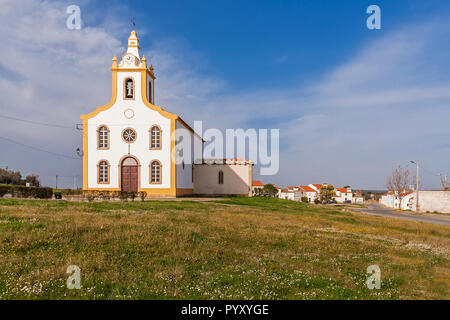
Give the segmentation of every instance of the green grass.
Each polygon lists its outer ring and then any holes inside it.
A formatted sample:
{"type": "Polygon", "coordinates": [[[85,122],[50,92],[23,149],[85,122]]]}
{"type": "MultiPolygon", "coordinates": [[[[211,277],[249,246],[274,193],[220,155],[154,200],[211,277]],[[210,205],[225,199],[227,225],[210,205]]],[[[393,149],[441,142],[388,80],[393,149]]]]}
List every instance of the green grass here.
{"type": "Polygon", "coordinates": [[[244,198],[234,197],[207,201],[189,201],[82,202],[0,199],[0,299],[447,299],[450,295],[450,227],[352,213],[343,207],[330,207],[269,198],[244,198]],[[365,286],[367,266],[377,264],[381,267],[382,289],[370,290],[365,286]],[[73,264],[80,266],[82,287],[79,291],[66,289],[67,267],[73,264]]]}

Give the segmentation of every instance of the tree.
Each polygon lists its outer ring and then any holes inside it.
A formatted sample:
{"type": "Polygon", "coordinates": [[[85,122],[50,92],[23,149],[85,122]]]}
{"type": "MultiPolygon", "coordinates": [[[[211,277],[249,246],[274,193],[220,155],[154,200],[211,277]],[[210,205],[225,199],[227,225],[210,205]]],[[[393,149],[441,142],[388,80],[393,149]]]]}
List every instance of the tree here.
{"type": "Polygon", "coordinates": [[[263,188],[254,188],[253,191],[253,196],[260,196],[264,195],[262,193],[263,188]]]}
{"type": "Polygon", "coordinates": [[[403,198],[405,197],[411,183],[410,171],[406,167],[406,169],[401,168],[401,166],[396,167],[398,168],[394,168],[391,174],[388,178],[386,182],[386,186],[388,190],[394,192],[394,198],[396,194],[400,202],[399,203],[400,211],[403,198]]]}
{"type": "Polygon", "coordinates": [[[272,197],[276,197],[278,193],[278,189],[273,186],[275,185],[271,184],[266,184],[262,189],[262,194],[263,196],[272,197]]]}
{"type": "Polygon", "coordinates": [[[332,198],[335,194],[335,189],[333,185],[329,184],[324,184],[320,189],[319,197],[321,203],[326,203],[332,199],[332,198]]]}
{"type": "Polygon", "coordinates": [[[25,182],[30,183],[30,185],[38,187],[40,186],[39,177],[40,176],[33,174],[29,174],[31,175],[27,175],[25,179],[25,182]]]}
{"type": "Polygon", "coordinates": [[[21,175],[19,171],[14,171],[6,169],[8,168],[4,169],[0,168],[0,184],[8,184],[19,185],[21,181],[21,175]]]}

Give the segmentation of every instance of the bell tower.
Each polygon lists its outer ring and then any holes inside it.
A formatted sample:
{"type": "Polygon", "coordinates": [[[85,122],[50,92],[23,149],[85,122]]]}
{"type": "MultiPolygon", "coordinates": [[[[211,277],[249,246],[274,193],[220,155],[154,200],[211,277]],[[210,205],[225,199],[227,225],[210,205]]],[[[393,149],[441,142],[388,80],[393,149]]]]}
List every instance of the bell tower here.
{"type": "MultiPolygon", "coordinates": [[[[125,72],[130,75],[129,79],[118,79],[118,81],[125,81],[124,88],[125,93],[124,95],[124,99],[134,99],[134,91],[136,90],[135,85],[139,85],[138,88],[142,88],[146,98],[151,104],[155,105],[155,82],[156,78],[154,73],[154,69],[153,65],[148,66],[145,55],[140,56],[140,49],[139,40],[136,31],[132,30],[128,39],[128,47],[126,53],[122,55],[122,59],[118,65],[117,63],[117,59],[113,60],[113,70],[115,67],[119,71],[125,72]],[[143,72],[141,81],[139,84],[136,80],[135,82],[136,76],[135,72],[143,72]]],[[[120,87],[121,83],[117,83],[118,87],[120,87]]]]}
{"type": "Polygon", "coordinates": [[[127,53],[130,53],[137,57],[139,60],[140,58],[140,54],[139,39],[137,38],[137,34],[135,30],[132,30],[130,35],[128,39],[128,46],[127,53]]]}

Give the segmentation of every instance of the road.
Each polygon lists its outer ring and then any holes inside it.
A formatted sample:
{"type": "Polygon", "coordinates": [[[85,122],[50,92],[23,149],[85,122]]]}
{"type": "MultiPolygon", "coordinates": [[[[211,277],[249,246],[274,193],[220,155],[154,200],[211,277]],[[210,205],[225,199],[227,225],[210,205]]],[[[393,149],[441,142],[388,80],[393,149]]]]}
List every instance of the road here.
{"type": "Polygon", "coordinates": [[[406,211],[402,212],[397,211],[387,208],[386,208],[381,205],[375,204],[367,204],[368,208],[362,208],[357,210],[364,213],[392,218],[404,219],[421,222],[425,222],[443,225],[450,225],[450,215],[428,214],[412,214],[406,211]]]}

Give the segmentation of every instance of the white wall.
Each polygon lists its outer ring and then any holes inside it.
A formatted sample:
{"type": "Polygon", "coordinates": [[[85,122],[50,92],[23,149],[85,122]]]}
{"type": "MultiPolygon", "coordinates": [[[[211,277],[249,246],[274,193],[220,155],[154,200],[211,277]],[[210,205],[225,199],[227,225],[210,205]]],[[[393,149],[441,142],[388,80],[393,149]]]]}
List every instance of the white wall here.
{"type": "Polygon", "coordinates": [[[245,165],[237,164],[233,165],[227,164],[196,164],[194,167],[194,193],[204,195],[238,195],[251,196],[251,189],[252,179],[251,175],[252,171],[252,165],[250,164],[245,165]],[[218,184],[218,174],[221,169],[224,174],[224,184],[218,184]]]}
{"type": "Polygon", "coordinates": [[[177,153],[176,157],[177,161],[177,172],[176,187],[179,188],[189,189],[193,189],[192,175],[193,161],[194,156],[193,155],[194,150],[193,149],[194,136],[191,131],[186,128],[180,121],[176,121],[176,141],[179,141],[180,138],[184,140],[176,145],[177,153]],[[183,167],[183,159],[184,161],[184,170],[183,167]],[[183,154],[179,154],[182,150],[183,154]]]}
{"type": "Polygon", "coordinates": [[[125,128],[130,127],[134,129],[137,133],[137,138],[135,142],[130,145],[130,154],[138,158],[141,168],[140,188],[169,188],[171,179],[170,164],[170,143],[171,121],[148,107],[142,102],[141,95],[141,72],[117,72],[117,98],[115,104],[110,108],[101,112],[94,117],[88,120],[88,144],[87,148],[88,156],[88,188],[119,188],[119,160],[124,156],[128,154],[128,144],[122,140],[121,133],[125,128]],[[110,146],[109,150],[97,150],[97,128],[102,124],[107,125],[110,130],[110,146]],[[97,163],[103,159],[108,160],[110,164],[110,184],[97,184],[97,163]],[[153,124],[159,125],[162,130],[162,150],[149,150],[150,141],[149,130],[153,124]],[[150,184],[149,177],[149,165],[152,159],[158,159],[162,164],[162,184],[150,184]],[[135,100],[123,100],[123,80],[129,76],[133,77],[135,84],[135,100]],[[129,108],[134,111],[134,117],[130,119],[125,118],[124,111],[129,108]]]}
{"type": "Polygon", "coordinates": [[[295,200],[295,195],[293,191],[291,192],[281,192],[280,194],[280,198],[283,199],[291,200],[295,200]]]}
{"type": "Polygon", "coordinates": [[[450,213],[450,191],[419,191],[419,210],[423,212],[429,211],[430,212],[450,213]]]}

